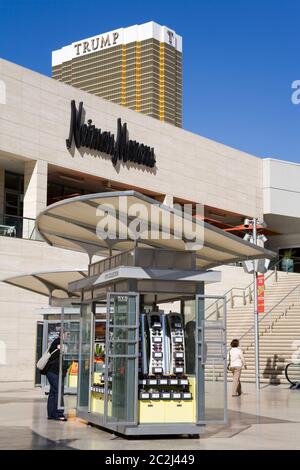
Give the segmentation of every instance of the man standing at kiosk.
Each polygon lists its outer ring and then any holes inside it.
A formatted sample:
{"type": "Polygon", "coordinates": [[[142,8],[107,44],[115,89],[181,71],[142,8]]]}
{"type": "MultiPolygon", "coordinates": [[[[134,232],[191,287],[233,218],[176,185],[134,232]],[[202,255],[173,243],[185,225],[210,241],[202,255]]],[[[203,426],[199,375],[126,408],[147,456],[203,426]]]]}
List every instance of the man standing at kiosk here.
{"type": "MultiPolygon", "coordinates": [[[[51,356],[46,366],[45,370],[46,376],[48,380],[50,385],[50,389],[48,397],[47,407],[48,419],[53,420],[63,421],[67,421],[67,419],[64,415],[64,409],[58,409],[58,400],[59,378],[60,352],[60,337],[57,337],[52,343],[49,349],[51,356]]],[[[63,379],[65,376],[67,371],[64,366],[63,375],[63,379]]],[[[63,389],[62,391],[62,405],[63,403],[63,389]]]]}

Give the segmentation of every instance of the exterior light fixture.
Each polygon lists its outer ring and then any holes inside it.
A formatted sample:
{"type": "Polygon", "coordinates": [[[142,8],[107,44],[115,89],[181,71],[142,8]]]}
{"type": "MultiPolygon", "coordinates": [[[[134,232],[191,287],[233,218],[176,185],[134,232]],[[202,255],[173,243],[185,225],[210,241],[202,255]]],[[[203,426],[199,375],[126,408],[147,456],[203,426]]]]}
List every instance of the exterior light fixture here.
{"type": "Polygon", "coordinates": [[[267,242],[268,238],[263,234],[258,235],[258,240],[260,240],[263,244],[267,242]]]}
{"type": "Polygon", "coordinates": [[[251,219],[246,218],[244,221],[244,226],[245,228],[249,228],[250,226],[253,222],[251,219]]]}
{"type": "MultiPolygon", "coordinates": [[[[255,374],[256,390],[259,391],[260,387],[259,353],[259,332],[258,309],[257,275],[258,272],[263,273],[267,271],[269,264],[269,260],[264,259],[260,260],[248,261],[243,262],[244,269],[249,273],[253,273],[254,307],[254,325],[255,347],[255,374]]],[[[249,229],[251,226],[251,233],[245,234],[244,239],[254,244],[262,247],[267,240],[266,236],[262,234],[257,235],[257,229],[258,225],[265,228],[267,225],[263,220],[261,221],[256,218],[251,219],[247,217],[244,221],[244,225],[245,229],[249,229]]]]}

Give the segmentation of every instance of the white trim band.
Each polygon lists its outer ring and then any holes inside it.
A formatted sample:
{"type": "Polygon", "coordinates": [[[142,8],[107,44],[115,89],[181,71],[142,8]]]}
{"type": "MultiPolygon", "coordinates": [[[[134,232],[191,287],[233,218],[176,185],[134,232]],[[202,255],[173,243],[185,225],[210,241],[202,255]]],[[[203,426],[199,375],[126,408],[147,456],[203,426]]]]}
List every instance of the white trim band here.
{"type": "Polygon", "coordinates": [[[173,30],[152,21],[141,25],[136,25],[125,28],[121,28],[78,41],[54,51],[52,51],[52,66],[56,66],[73,59],[77,57],[83,56],[106,49],[121,45],[153,38],[161,42],[169,44],[182,53],[182,37],[176,34],[177,33],[173,30]]]}

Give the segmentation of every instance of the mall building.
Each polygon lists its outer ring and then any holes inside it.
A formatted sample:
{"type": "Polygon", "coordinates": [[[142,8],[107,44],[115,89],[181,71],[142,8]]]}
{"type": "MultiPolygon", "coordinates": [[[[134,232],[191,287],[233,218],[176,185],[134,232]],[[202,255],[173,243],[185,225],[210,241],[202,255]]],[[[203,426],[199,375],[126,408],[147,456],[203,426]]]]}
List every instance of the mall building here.
{"type": "MultiPolygon", "coordinates": [[[[204,205],[204,219],[212,225],[240,236],[244,233],[240,227],[245,217],[255,217],[266,220],[268,241],[266,247],[278,253],[292,249],[295,256],[300,249],[300,165],[268,158],[260,158],[203,137],[94,95],[75,87],[0,59],[0,222],[1,280],[18,274],[64,269],[82,270],[87,268],[88,258],[86,254],[49,245],[43,241],[35,228],[35,219],[46,206],[63,199],[87,194],[133,190],[166,204],[200,203],[204,205]],[[114,160],[113,148],[120,144],[120,135],[130,140],[126,151],[120,152],[118,160],[114,160]]],[[[48,305],[48,298],[2,283],[0,287],[0,355],[1,382],[32,381],[34,373],[36,325],[39,318],[37,310],[48,305]]],[[[223,276],[222,282],[212,287],[215,293],[223,293],[245,276],[245,286],[252,279],[238,266],[220,266],[223,276]]],[[[294,259],[294,270],[300,270],[294,259]]]]}

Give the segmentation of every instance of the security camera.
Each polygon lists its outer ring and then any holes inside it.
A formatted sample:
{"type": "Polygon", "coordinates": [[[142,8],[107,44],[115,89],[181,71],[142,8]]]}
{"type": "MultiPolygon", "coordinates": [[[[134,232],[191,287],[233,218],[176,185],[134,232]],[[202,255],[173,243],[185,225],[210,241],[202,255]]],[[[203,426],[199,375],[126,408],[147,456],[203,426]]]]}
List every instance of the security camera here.
{"type": "Polygon", "coordinates": [[[245,228],[249,228],[252,223],[253,222],[249,219],[245,219],[244,222],[244,226],[245,228]]]}
{"type": "Polygon", "coordinates": [[[264,234],[260,234],[259,236],[258,234],[258,238],[262,243],[266,243],[268,240],[268,239],[264,234]]]}
{"type": "Polygon", "coordinates": [[[253,238],[250,233],[246,233],[243,238],[245,240],[249,242],[252,242],[253,240],[253,238]]]}

